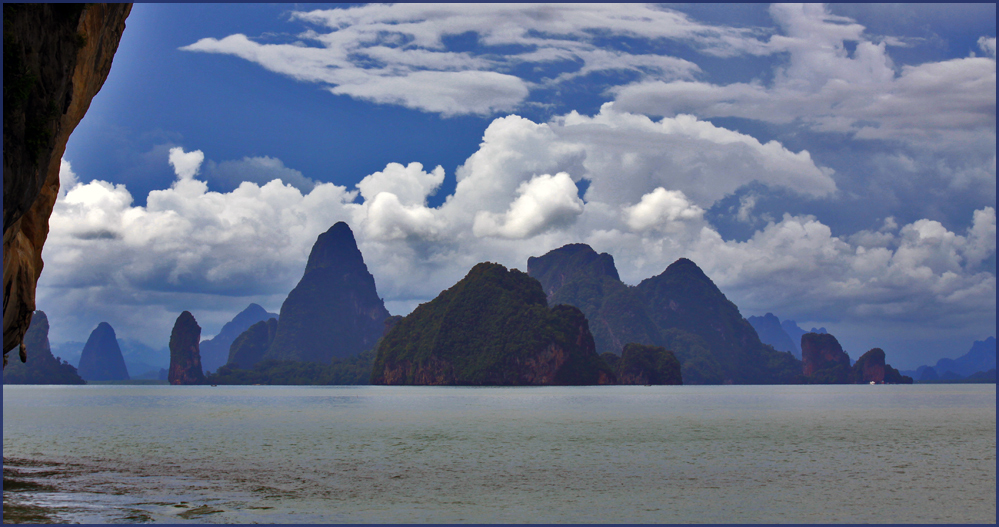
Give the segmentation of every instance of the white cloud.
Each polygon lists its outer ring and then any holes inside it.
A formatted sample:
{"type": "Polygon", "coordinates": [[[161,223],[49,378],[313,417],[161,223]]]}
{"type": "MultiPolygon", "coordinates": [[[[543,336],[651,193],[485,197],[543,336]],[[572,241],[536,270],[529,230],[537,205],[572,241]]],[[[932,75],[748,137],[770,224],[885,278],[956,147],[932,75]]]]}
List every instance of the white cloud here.
{"type": "Polygon", "coordinates": [[[990,37],[979,37],[978,44],[982,51],[994,59],[996,58],[996,37],[990,37]]]}
{"type": "Polygon", "coordinates": [[[720,27],[699,23],[672,9],[649,5],[489,4],[396,4],[292,12],[292,18],[317,26],[301,34],[293,44],[261,44],[239,33],[221,39],[203,38],[181,50],[234,55],[300,81],[322,83],[338,94],[449,115],[470,113],[487,115],[499,111],[512,111],[528,97],[531,88],[556,86],[586,74],[603,71],[625,71],[645,79],[669,80],[692,77],[701,70],[690,61],[662,54],[605,48],[597,42],[606,37],[626,37],[653,45],[666,39],[683,42],[711,55],[728,56],[743,53],[760,53],[765,47],[751,37],[751,30],[720,27]],[[527,79],[530,66],[543,68],[557,63],[569,68],[551,78],[527,79]],[[480,47],[456,48],[450,38],[468,35],[480,47]]]}
{"type": "Polygon", "coordinates": [[[59,176],[60,186],[57,198],[59,199],[64,198],[67,189],[74,187],[78,182],[76,174],[73,171],[70,163],[64,159],[61,160],[59,176]]]}
{"type": "Polygon", "coordinates": [[[614,105],[605,104],[597,115],[590,117],[572,113],[542,125],[514,116],[495,120],[487,129],[481,146],[457,172],[459,183],[455,198],[474,200],[484,210],[500,212],[485,199],[472,196],[478,194],[512,196],[517,184],[537,174],[566,172],[575,180],[586,179],[591,182],[584,198],[614,205],[632,204],[657,187],[682,191],[686,198],[701,207],[706,207],[742,186],[755,181],[778,187],[783,187],[808,196],[827,196],[837,190],[830,169],[816,166],[807,150],[793,153],[775,141],[762,144],[750,136],[731,131],[686,115],[654,121],[644,116],[615,111],[614,105]]]}
{"type": "Polygon", "coordinates": [[[670,222],[702,219],[704,210],[690,203],[681,191],[668,191],[660,186],[653,191],[642,196],[641,201],[637,204],[623,209],[627,225],[635,231],[643,231],[656,226],[665,226],[670,222]]]}
{"type": "MultiPolygon", "coordinates": [[[[907,141],[925,148],[944,150],[966,142],[976,134],[991,137],[994,151],[995,123],[995,58],[966,58],[902,66],[899,72],[886,51],[886,42],[873,42],[864,34],[864,27],[847,18],[831,15],[824,6],[814,4],[772,5],[771,14],[785,34],[774,36],[764,45],[769,52],[787,56],[787,65],[776,68],[772,85],[766,86],[758,82],[720,85],[701,81],[644,79],[630,85],[614,89],[616,105],[622,111],[671,116],[682,112],[707,117],[739,117],[784,124],[800,120],[815,131],[847,133],[861,139],[890,139],[907,141]]],[[[988,53],[990,41],[984,38],[979,45],[988,53]]]]}
{"type": "Polygon", "coordinates": [[[577,195],[578,189],[568,174],[561,172],[554,176],[547,174],[534,177],[529,181],[521,184],[517,190],[518,196],[504,214],[500,215],[480,210],[476,215],[472,232],[477,236],[497,236],[516,239],[528,238],[550,229],[569,224],[583,211],[583,202],[577,195]]]}
{"type": "Polygon", "coordinates": [[[423,171],[423,164],[414,162],[406,166],[396,163],[389,163],[383,171],[376,172],[363,178],[357,185],[361,195],[366,200],[372,200],[379,194],[385,192],[394,194],[400,202],[409,205],[424,205],[428,196],[433,195],[443,182],[445,175],[444,170],[440,165],[429,173],[423,171]]]}
{"type": "Polygon", "coordinates": [[[454,72],[418,71],[405,76],[378,77],[363,83],[342,85],[329,89],[333,94],[346,95],[379,103],[394,104],[439,113],[446,116],[469,113],[486,115],[501,111],[510,111],[526,98],[528,89],[523,81],[513,76],[489,71],[468,71],[454,72]]]}
{"type": "Polygon", "coordinates": [[[170,149],[169,154],[169,164],[174,167],[175,172],[180,180],[186,180],[191,179],[199,173],[201,165],[204,160],[204,154],[199,150],[185,153],[182,147],[175,147],[170,149]]]}

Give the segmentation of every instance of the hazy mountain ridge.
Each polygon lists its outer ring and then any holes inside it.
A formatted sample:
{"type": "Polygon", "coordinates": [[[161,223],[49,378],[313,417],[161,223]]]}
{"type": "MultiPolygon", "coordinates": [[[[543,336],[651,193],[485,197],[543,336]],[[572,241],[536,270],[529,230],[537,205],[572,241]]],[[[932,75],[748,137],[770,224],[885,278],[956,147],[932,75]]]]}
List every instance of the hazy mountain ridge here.
{"type": "Polygon", "coordinates": [[[934,366],[925,365],[913,370],[902,372],[911,376],[918,381],[959,381],[973,377],[979,381],[986,382],[990,379],[995,383],[996,355],[996,338],[991,336],[982,341],[975,341],[967,353],[955,359],[945,358],[939,359],[934,366]]]}
{"type": "Polygon", "coordinates": [[[224,325],[216,336],[210,339],[203,340],[200,344],[200,349],[203,371],[215,371],[230,360],[230,349],[234,341],[251,326],[259,322],[278,317],[277,313],[270,313],[256,303],[251,303],[231,320],[224,325]]]}
{"type": "Polygon", "coordinates": [[[800,363],[789,353],[780,353],[763,344],[750,324],[743,319],[735,305],[729,301],[696,264],[686,259],[678,259],[659,275],[642,281],[638,286],[629,286],[620,281],[611,256],[597,253],[586,244],[571,244],[528,260],[528,273],[540,281],[552,305],[563,303],[580,308],[590,322],[598,352],[620,354],[628,343],[662,346],[673,352],[682,364],[683,380],[686,384],[755,383],[791,383],[801,372],[800,363]]]}

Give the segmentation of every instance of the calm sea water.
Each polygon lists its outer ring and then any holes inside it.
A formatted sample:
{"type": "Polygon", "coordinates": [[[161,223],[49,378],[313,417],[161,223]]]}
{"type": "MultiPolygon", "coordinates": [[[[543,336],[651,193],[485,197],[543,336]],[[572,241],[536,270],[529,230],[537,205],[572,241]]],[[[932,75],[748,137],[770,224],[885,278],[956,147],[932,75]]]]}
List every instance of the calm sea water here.
{"type": "Polygon", "coordinates": [[[740,386],[496,388],[341,387],[3,386],[4,521],[113,522],[380,522],[668,522],[996,522],[996,385],[861,386],[740,386]]]}

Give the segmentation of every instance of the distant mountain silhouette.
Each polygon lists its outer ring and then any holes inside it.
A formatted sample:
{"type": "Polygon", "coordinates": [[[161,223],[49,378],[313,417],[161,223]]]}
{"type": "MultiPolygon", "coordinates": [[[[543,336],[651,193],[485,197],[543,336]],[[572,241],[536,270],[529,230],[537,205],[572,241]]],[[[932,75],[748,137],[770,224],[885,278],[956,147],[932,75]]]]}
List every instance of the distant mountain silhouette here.
{"type": "Polygon", "coordinates": [[[268,312],[262,307],[252,302],[249,306],[224,325],[217,335],[211,339],[203,340],[200,344],[200,350],[203,370],[207,372],[216,370],[228,362],[231,346],[238,336],[254,324],[272,318],[277,318],[277,314],[268,312]]]}
{"type": "Polygon", "coordinates": [[[991,336],[982,341],[975,341],[969,351],[956,359],[943,358],[938,361],[935,366],[921,366],[913,371],[907,372],[919,381],[957,381],[982,372],[976,379],[987,378],[987,371],[996,369],[996,338],[991,336]]]}
{"type": "Polygon", "coordinates": [[[677,260],[662,273],[631,287],[620,281],[611,255],[597,253],[585,244],[572,244],[552,251],[540,257],[528,258],[528,273],[540,281],[552,306],[561,303],[575,306],[585,314],[592,329],[598,352],[620,354],[628,343],[661,346],[673,352],[680,362],[684,384],[758,383],[786,383],[800,377],[801,365],[791,354],[778,352],[763,344],[752,327],[697,265],[686,259],[677,260]]]}
{"type": "Polygon", "coordinates": [[[113,329],[107,322],[101,322],[91,333],[82,351],[78,371],[80,376],[89,381],[124,380],[129,380],[130,377],[113,329]]]}
{"type": "Polygon", "coordinates": [[[371,380],[372,384],[438,385],[586,385],[614,383],[609,367],[597,356],[586,318],[578,309],[564,305],[548,308],[545,294],[539,282],[516,269],[510,270],[496,263],[479,263],[459,282],[393,325],[378,346],[371,380]]]}
{"type": "Polygon", "coordinates": [[[265,359],[283,361],[289,360],[331,364],[334,359],[354,356],[373,347],[382,334],[385,320],[389,315],[377,293],[373,277],[369,272],[358,249],[352,232],[346,223],[340,221],[318,237],[312,249],[303,277],[282,305],[274,339],[265,355],[265,359]]]}
{"type": "Polygon", "coordinates": [[[781,325],[781,321],[771,313],[767,313],[763,316],[751,316],[746,319],[753,327],[756,331],[762,343],[770,345],[779,351],[786,351],[791,353],[800,360],[801,356],[800,346],[796,345],[790,336],[781,325]]]}
{"type": "Polygon", "coordinates": [[[52,355],[48,339],[49,325],[46,314],[41,311],[34,311],[30,325],[24,336],[24,340],[27,356],[27,362],[23,363],[16,359],[9,362],[3,371],[3,384],[85,384],[84,380],[78,374],[77,369],[67,362],[52,355]]]}

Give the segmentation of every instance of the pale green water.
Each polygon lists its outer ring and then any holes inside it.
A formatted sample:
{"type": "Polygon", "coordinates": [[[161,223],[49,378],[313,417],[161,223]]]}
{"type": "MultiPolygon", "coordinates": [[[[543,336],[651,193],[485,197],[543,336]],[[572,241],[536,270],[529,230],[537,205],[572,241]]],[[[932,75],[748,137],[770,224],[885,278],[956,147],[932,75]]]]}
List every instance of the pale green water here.
{"type": "Polygon", "coordinates": [[[4,520],[31,519],[23,512],[37,505],[51,520],[77,522],[392,522],[663,522],[667,523],[996,522],[996,385],[862,386],[569,387],[533,388],[333,387],[3,386],[4,520]],[[28,481],[52,486],[11,492],[8,484],[28,481]],[[21,473],[7,482],[11,468],[21,473]]]}

